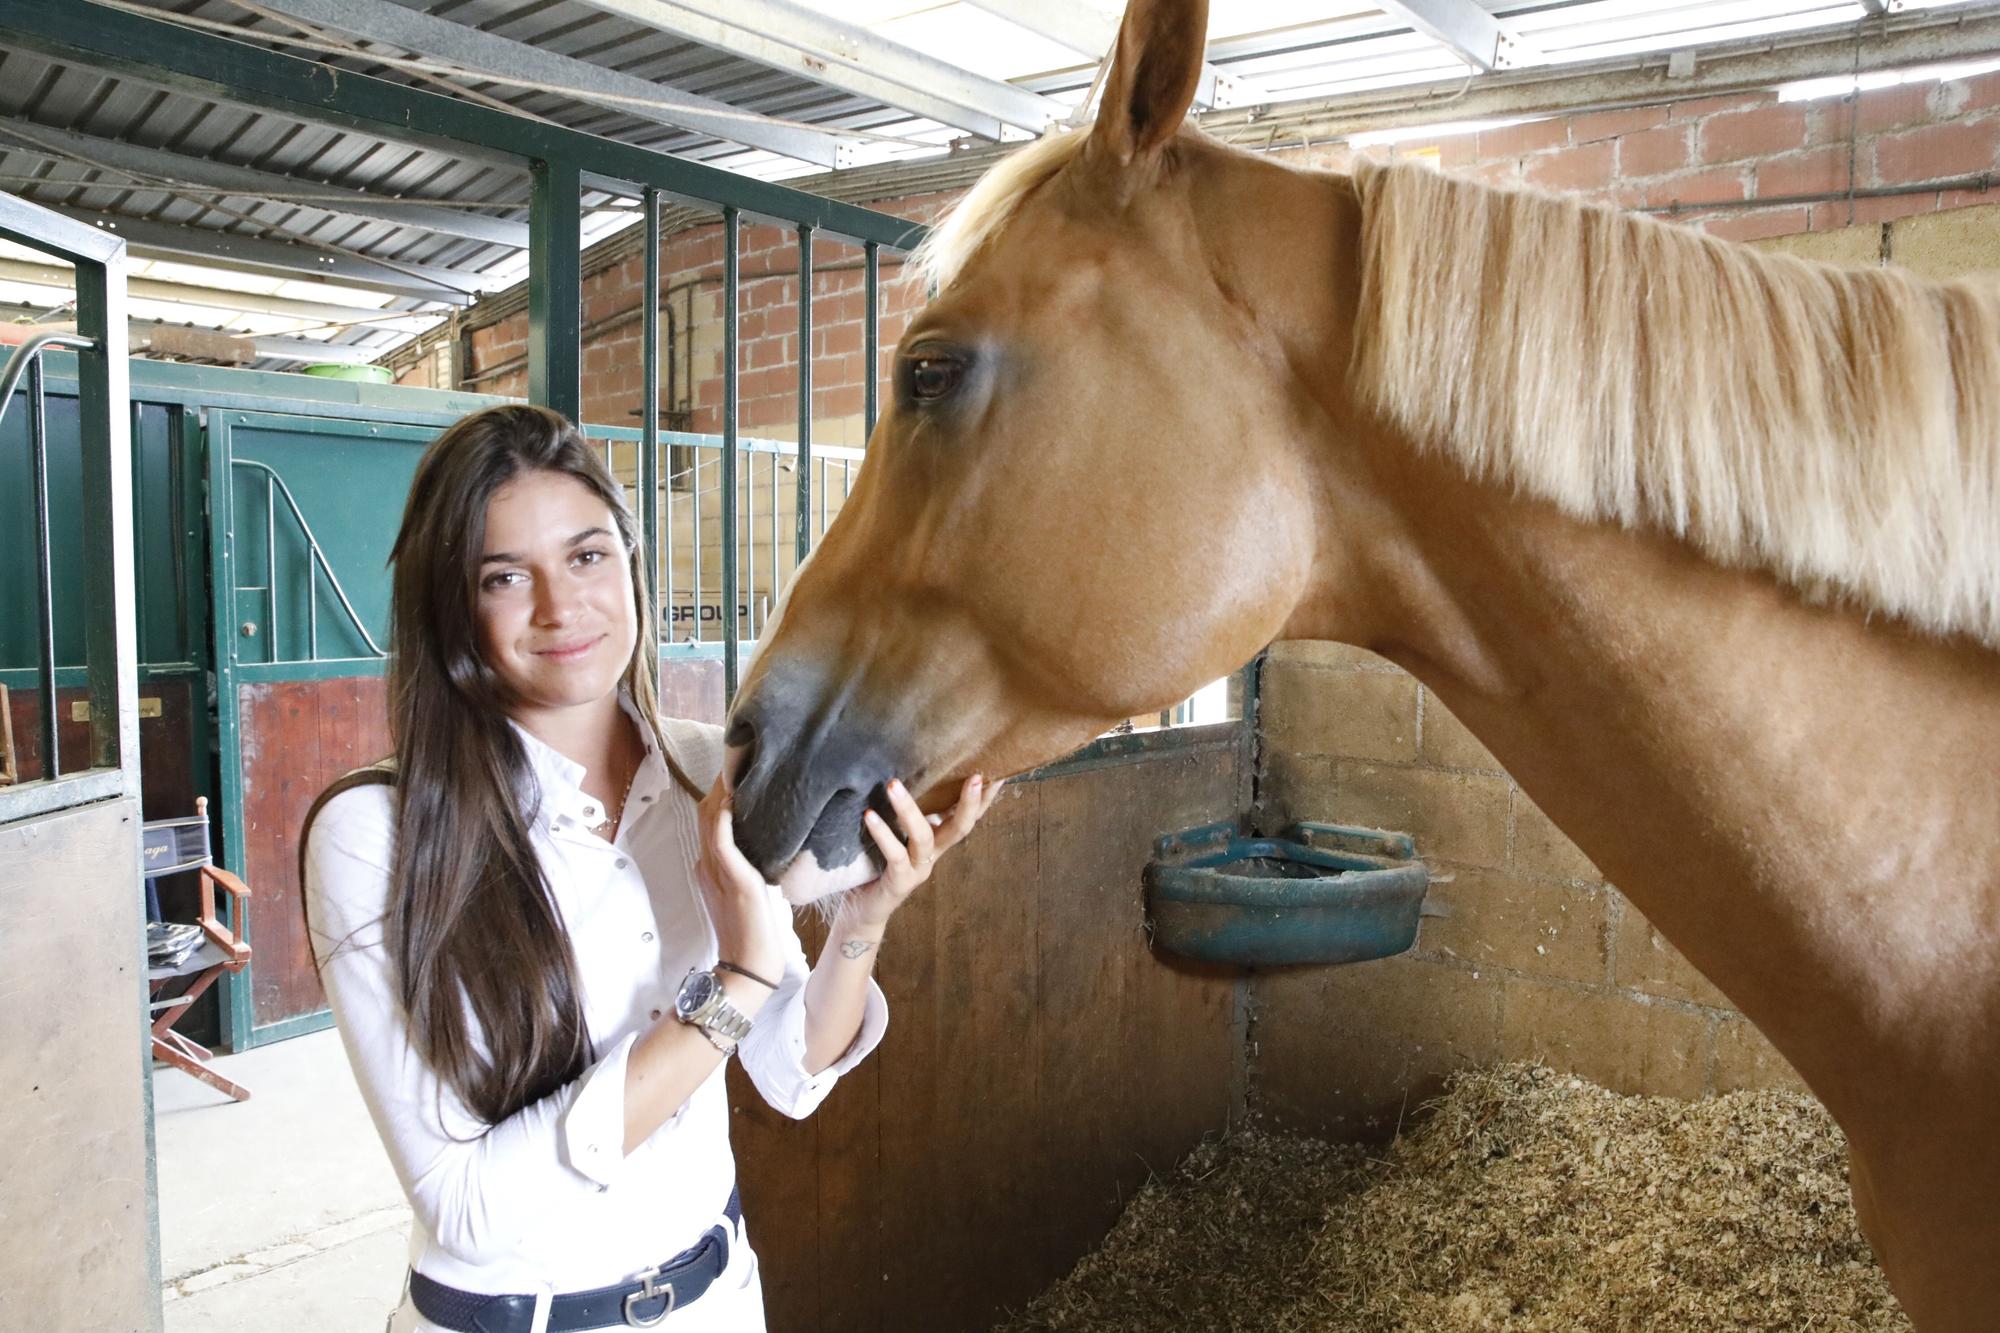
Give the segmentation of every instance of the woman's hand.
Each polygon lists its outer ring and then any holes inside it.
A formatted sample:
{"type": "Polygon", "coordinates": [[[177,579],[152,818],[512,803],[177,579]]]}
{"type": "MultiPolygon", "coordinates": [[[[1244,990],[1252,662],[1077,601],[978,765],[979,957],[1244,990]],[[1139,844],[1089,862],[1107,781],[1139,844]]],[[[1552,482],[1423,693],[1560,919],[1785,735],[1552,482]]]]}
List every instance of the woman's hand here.
{"type": "Polygon", "coordinates": [[[1005,782],[986,783],[977,773],[965,781],[956,805],[944,815],[926,816],[900,780],[891,779],[885,789],[903,831],[901,839],[872,808],[864,813],[864,827],[885,858],[884,871],[877,879],[854,890],[841,912],[845,920],[860,928],[881,928],[915,889],[929,878],[937,858],[965,838],[991,807],[1005,782]]]}
{"type": "Polygon", "coordinates": [[[700,852],[696,868],[697,885],[718,940],[719,958],[759,976],[776,979],[784,969],[784,953],[770,899],[771,887],[738,848],[733,835],[733,792],[720,777],[699,807],[700,852]]]}

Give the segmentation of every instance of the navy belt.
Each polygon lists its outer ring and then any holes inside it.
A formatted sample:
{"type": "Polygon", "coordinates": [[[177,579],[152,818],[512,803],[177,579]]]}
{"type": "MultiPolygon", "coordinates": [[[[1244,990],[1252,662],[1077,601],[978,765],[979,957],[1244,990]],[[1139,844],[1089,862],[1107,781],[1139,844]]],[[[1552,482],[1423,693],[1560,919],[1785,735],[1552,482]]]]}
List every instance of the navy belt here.
{"type": "MultiPolygon", "coordinates": [[[[631,1282],[551,1297],[547,1333],[621,1327],[648,1328],[662,1323],[669,1314],[699,1298],[727,1267],[731,1230],[719,1224],[709,1229],[698,1243],[631,1282]]],[[[413,1271],[410,1276],[410,1295],[419,1313],[430,1323],[462,1333],[532,1333],[537,1298],[533,1295],[472,1293],[453,1288],[413,1271]]],[[[733,1226],[741,1219],[739,1195],[733,1188],[724,1212],[733,1226]]]]}

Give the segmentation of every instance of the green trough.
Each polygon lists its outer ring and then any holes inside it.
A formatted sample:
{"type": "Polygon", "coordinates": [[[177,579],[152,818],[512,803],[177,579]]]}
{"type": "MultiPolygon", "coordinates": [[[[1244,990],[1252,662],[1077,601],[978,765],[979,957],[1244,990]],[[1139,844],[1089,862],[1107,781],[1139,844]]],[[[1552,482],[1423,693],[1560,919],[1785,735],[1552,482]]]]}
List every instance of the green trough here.
{"type": "Polygon", "coordinates": [[[1159,838],[1144,876],[1148,928],[1155,948],[1193,961],[1241,966],[1336,964],[1383,958],[1409,950],[1415,941],[1430,874],[1407,834],[1316,823],[1296,823],[1274,838],[1246,836],[1232,823],[1215,823],[1159,838]]]}

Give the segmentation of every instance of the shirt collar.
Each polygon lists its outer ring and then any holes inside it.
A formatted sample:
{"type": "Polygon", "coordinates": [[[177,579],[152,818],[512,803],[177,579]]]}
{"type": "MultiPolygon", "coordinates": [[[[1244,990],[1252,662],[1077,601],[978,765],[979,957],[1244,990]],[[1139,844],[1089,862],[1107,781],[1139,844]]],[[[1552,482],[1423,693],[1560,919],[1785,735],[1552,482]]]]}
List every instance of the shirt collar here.
{"type": "MultiPolygon", "coordinates": [[[[531,822],[549,827],[572,825],[588,828],[602,821],[606,813],[598,799],[584,791],[581,785],[588,772],[583,765],[567,757],[511,719],[510,723],[521,741],[529,766],[529,781],[523,793],[523,804],[531,808],[531,822]]],[[[639,813],[638,797],[656,788],[661,764],[653,731],[641,718],[627,692],[620,690],[619,707],[634,724],[646,750],[633,783],[624,822],[628,822],[639,813]]]]}

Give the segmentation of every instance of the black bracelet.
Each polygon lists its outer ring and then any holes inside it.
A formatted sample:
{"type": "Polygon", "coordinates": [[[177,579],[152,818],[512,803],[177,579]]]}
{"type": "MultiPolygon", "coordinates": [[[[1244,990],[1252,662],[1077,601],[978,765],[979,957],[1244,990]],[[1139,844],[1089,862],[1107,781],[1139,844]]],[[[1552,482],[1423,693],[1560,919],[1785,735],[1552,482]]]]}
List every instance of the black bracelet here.
{"type": "Polygon", "coordinates": [[[779,988],[778,984],[768,980],[740,966],[725,960],[716,962],[716,970],[731,972],[745,977],[762,985],[775,992],[779,988]]]}

